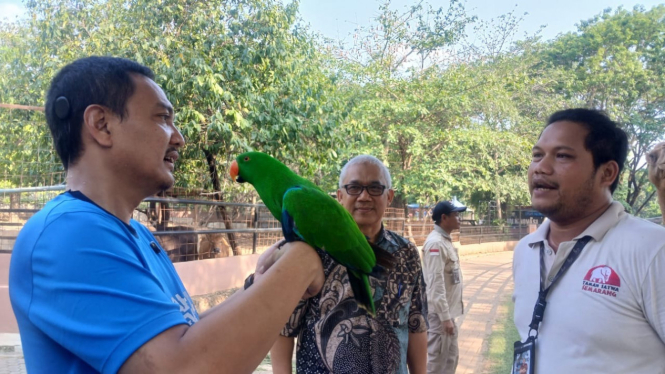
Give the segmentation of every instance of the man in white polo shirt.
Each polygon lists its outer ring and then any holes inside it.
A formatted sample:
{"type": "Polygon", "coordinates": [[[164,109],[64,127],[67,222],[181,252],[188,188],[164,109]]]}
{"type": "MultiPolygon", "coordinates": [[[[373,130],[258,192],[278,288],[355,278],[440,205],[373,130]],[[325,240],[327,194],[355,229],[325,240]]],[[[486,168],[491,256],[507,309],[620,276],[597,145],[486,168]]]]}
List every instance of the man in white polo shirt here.
{"type": "Polygon", "coordinates": [[[549,219],[535,232],[521,240],[515,250],[513,263],[515,314],[514,320],[523,342],[530,336],[535,336],[535,373],[665,373],[665,228],[625,213],[623,206],[612,198],[627,156],[627,136],[617,125],[601,112],[585,109],[569,109],[553,114],[533,149],[528,177],[533,207],[549,219]],[[544,298],[546,304],[541,322],[533,317],[540,290],[551,285],[553,279],[554,283],[544,298]],[[582,237],[589,241],[586,245],[576,244],[582,237]]]}

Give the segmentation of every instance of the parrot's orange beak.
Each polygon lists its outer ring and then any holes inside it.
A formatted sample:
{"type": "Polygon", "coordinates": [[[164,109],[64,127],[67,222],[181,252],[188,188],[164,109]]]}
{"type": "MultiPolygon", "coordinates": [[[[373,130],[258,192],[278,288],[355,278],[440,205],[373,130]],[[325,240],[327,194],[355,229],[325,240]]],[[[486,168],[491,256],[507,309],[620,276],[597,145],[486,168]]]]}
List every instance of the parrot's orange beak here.
{"type": "Polygon", "coordinates": [[[239,173],[239,168],[236,160],[234,160],[231,165],[230,168],[230,175],[233,181],[236,181],[236,179],[239,173]]]}

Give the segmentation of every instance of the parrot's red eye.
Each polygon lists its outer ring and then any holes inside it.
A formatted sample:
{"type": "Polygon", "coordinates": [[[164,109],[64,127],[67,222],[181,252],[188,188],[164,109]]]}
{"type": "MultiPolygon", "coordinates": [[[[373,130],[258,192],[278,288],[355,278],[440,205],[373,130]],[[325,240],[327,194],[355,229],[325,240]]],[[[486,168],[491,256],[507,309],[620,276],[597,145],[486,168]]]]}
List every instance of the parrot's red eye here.
{"type": "Polygon", "coordinates": [[[248,157],[247,155],[244,159],[244,161],[249,161],[250,159],[249,155],[248,157]]]}

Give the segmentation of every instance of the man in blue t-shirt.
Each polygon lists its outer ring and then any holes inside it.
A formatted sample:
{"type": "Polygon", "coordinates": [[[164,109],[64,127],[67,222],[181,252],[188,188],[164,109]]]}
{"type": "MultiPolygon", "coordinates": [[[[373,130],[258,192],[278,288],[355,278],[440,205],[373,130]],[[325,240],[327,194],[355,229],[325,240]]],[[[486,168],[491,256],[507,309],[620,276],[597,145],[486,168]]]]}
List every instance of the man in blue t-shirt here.
{"type": "Polygon", "coordinates": [[[209,372],[228,373],[251,372],[263,359],[301,297],[317,294],[324,282],[321,261],[312,248],[303,243],[285,244],[279,252],[273,247],[261,257],[253,286],[235,294],[225,302],[199,316],[168,257],[150,232],[131,218],[134,210],[143,199],[172,186],[174,164],[185,141],[174,124],[173,108],[148,68],[128,60],[108,57],[88,57],[67,65],[56,75],[47,94],[45,112],[56,150],[67,172],[67,191],[51,201],[25,224],[15,244],[11,261],[9,285],[11,302],[18,322],[27,369],[31,373],[90,373],[209,372]]]}

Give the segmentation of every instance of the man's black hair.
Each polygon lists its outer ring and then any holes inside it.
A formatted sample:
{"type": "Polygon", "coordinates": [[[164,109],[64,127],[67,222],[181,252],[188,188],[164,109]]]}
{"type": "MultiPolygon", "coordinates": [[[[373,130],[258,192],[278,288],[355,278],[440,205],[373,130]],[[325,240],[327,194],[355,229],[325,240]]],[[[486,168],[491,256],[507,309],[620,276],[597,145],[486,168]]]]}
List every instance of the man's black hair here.
{"type": "Polygon", "coordinates": [[[133,61],[121,58],[93,56],[76,60],[62,68],[53,79],[46,96],[45,111],[47,121],[52,135],[55,148],[66,170],[77,161],[82,152],[81,133],[84,111],[89,106],[95,104],[107,107],[122,119],[126,114],[126,102],[134,94],[135,87],[130,74],[139,74],[154,80],[154,74],[150,69],[133,61]]]}
{"type": "Polygon", "coordinates": [[[619,178],[624,168],[628,151],[628,143],[626,133],[613,121],[604,113],[598,110],[582,108],[576,108],[557,111],[548,118],[547,126],[555,122],[562,121],[567,121],[576,123],[582,126],[589,131],[585,139],[585,148],[592,153],[595,171],[603,164],[610,161],[616,161],[619,167],[619,172],[615,180],[610,187],[610,190],[613,194],[619,182],[619,178]]]}

